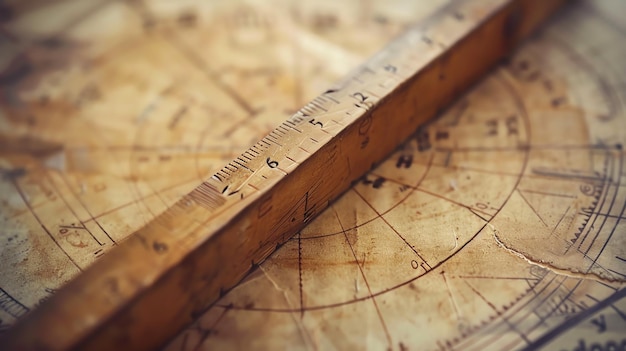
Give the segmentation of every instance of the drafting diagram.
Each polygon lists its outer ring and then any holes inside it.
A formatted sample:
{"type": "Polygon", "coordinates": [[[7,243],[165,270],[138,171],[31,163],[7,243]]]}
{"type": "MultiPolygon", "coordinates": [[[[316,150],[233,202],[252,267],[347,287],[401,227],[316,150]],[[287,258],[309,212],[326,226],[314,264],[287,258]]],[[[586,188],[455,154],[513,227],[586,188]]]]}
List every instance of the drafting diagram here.
{"type": "MultiPolygon", "coordinates": [[[[163,348],[170,351],[204,349],[262,349],[485,350],[536,349],[581,350],[626,348],[626,120],[625,103],[626,49],[621,43],[626,32],[626,4],[616,1],[574,1],[483,80],[362,179],[163,348]]],[[[408,24],[424,18],[448,1],[413,2],[405,1],[88,1],[66,0],[52,3],[8,1],[12,16],[2,16],[0,106],[0,332],[6,332],[13,323],[129,235],[156,216],[401,32],[408,24]]]]}

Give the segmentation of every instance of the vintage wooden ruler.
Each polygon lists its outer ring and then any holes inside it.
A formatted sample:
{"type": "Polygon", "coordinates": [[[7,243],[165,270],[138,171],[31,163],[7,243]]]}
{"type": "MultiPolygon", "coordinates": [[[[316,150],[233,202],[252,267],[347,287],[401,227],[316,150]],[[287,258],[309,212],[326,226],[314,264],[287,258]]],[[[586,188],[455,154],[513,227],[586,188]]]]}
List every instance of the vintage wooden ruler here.
{"type": "Polygon", "coordinates": [[[301,228],[426,121],[434,116],[486,72],[565,1],[501,0],[479,1],[459,0],[450,3],[426,20],[417,24],[363,64],[336,85],[312,101],[257,143],[90,268],[17,325],[0,343],[3,349],[149,349],[160,345],[237,283],[252,269],[301,228]]]}

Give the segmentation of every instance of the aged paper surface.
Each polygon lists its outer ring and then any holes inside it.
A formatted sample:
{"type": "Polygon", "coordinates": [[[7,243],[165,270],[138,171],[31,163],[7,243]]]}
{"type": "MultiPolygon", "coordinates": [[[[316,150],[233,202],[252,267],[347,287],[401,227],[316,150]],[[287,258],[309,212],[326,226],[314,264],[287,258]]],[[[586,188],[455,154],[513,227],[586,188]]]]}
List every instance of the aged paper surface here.
{"type": "MultiPolygon", "coordinates": [[[[168,350],[276,348],[303,349],[495,349],[621,350],[626,347],[626,224],[624,220],[626,204],[626,117],[624,109],[626,5],[619,1],[580,1],[568,7],[491,74],[382,163],[164,348],[168,350]]],[[[162,211],[403,30],[408,25],[426,17],[448,1],[79,1],[7,1],[3,8],[0,57],[0,328],[2,332],[95,260],[162,211]]]]}

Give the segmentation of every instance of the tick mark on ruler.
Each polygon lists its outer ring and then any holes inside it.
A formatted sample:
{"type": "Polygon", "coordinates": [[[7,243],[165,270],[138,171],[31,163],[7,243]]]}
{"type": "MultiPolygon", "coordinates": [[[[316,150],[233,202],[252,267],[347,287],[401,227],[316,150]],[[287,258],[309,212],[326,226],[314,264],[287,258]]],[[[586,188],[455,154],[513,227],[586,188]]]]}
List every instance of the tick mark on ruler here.
{"type": "Polygon", "coordinates": [[[158,242],[154,241],[156,242],[153,242],[153,246],[152,246],[155,252],[159,253],[163,253],[167,251],[168,250],[168,246],[164,243],[158,242]]]}
{"type": "Polygon", "coordinates": [[[395,73],[397,72],[397,68],[394,66],[390,64],[388,64],[384,66],[384,70],[389,72],[391,73],[395,73]]]}

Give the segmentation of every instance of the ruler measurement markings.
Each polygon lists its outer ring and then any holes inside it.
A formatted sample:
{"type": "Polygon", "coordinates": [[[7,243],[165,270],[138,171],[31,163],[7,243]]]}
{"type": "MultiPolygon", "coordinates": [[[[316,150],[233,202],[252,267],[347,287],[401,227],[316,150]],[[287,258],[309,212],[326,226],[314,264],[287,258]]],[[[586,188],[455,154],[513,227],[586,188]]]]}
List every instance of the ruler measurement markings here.
{"type": "Polygon", "coordinates": [[[244,161],[239,157],[238,156],[238,160],[234,160],[233,162],[245,169],[252,173],[254,173],[254,171],[245,165],[245,161],[244,161]]]}

